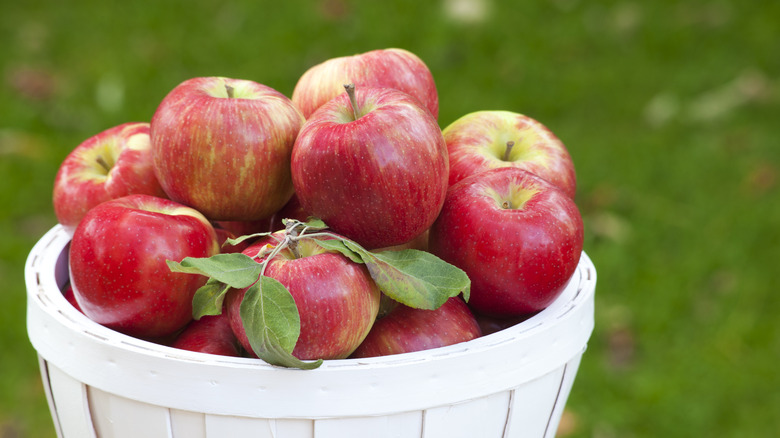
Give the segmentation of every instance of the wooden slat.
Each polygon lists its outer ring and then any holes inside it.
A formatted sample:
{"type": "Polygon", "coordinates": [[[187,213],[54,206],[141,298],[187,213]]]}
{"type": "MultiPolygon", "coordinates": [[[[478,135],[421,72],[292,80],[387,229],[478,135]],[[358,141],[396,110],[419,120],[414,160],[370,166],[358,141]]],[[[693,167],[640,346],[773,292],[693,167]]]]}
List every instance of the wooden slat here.
{"type": "Polygon", "coordinates": [[[314,438],[359,438],[363,437],[380,438],[393,438],[420,437],[422,433],[423,411],[416,411],[384,416],[324,419],[316,420],[314,438]]]}
{"type": "Polygon", "coordinates": [[[547,429],[544,438],[555,438],[557,429],[576,376],[582,356],[583,355],[577,355],[570,361],[565,366],[558,394],[553,411],[550,416],[547,429]]]}
{"type": "Polygon", "coordinates": [[[63,438],[63,434],[60,425],[52,393],[51,384],[49,378],[48,363],[38,354],[39,368],[42,382],[49,410],[52,417],[53,424],[57,438],[63,438]]]}
{"type": "Polygon", "coordinates": [[[47,366],[53,402],[57,412],[57,417],[63,438],[96,438],[90,414],[86,386],[50,363],[47,366]]]}
{"type": "Polygon", "coordinates": [[[89,400],[89,405],[95,429],[100,438],[171,438],[171,430],[169,412],[168,408],[136,401],[105,392],[93,387],[88,387],[87,391],[89,400]]]}
{"type": "Polygon", "coordinates": [[[171,434],[173,438],[206,438],[205,421],[205,414],[189,411],[170,409],[171,429],[171,434]]]}
{"type": "Polygon", "coordinates": [[[534,438],[547,437],[546,432],[552,427],[554,429],[556,425],[552,423],[551,417],[555,407],[564,374],[564,367],[560,367],[552,372],[530,382],[513,391],[505,438],[534,438]]]}
{"type": "Polygon", "coordinates": [[[425,411],[422,438],[479,437],[502,437],[509,409],[510,397],[510,391],[504,391],[489,396],[449,406],[429,409],[425,411]]]}
{"type": "Polygon", "coordinates": [[[282,438],[291,437],[310,438],[314,436],[312,420],[276,419],[270,419],[213,415],[205,415],[206,437],[211,438],[229,437],[234,438],[282,438]]]}

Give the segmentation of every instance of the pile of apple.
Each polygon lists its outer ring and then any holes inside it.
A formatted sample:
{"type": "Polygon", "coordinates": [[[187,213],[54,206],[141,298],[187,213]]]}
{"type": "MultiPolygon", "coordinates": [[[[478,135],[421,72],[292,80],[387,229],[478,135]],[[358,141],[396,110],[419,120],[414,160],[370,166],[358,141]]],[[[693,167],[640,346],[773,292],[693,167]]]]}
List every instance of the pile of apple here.
{"type": "Polygon", "coordinates": [[[309,69],[300,78],[290,98],[255,81],[203,76],[184,81],[163,98],[149,122],[133,122],[114,127],[85,140],[63,161],[54,183],[53,204],[58,221],[72,236],[69,253],[70,280],[65,297],[87,317],[120,333],[184,349],[222,355],[258,357],[274,365],[313,369],[324,359],[379,356],[439,347],[465,341],[510,326],[545,308],[559,296],[576,269],[583,246],[583,223],[575,202],[575,173],[571,157],[560,140],[540,122],[509,111],[480,111],[465,115],[442,130],[437,122],[439,101],[432,73],[420,58],[404,49],[387,49],[328,60],[309,69]]]}

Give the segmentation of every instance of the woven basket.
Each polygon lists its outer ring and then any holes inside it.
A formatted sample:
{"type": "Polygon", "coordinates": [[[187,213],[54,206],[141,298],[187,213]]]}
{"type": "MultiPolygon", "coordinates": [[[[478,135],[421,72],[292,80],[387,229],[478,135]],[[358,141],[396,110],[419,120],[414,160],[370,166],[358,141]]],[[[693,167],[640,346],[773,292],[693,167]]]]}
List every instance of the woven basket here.
{"type": "Polygon", "coordinates": [[[96,324],[69,305],[60,291],[68,279],[68,251],[70,236],[59,226],[53,228],[31,249],[25,269],[28,294],[27,333],[39,357],[40,369],[57,435],[62,438],[137,438],[348,437],[481,437],[553,437],[594,324],[595,268],[586,253],[562,295],[548,308],[518,325],[471,341],[442,348],[378,358],[329,360],[316,370],[295,370],[271,366],[257,359],[225,357],[180,350],[132,338],[96,324]]]}

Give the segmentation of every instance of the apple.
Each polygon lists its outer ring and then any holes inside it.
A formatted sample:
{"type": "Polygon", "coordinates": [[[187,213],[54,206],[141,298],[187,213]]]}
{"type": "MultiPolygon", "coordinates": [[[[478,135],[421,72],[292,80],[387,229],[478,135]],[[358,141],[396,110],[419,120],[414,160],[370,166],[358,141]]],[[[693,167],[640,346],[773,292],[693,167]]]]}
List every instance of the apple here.
{"type": "Polygon", "coordinates": [[[58,221],[70,235],[88,210],[102,202],[132,194],[144,194],[162,197],[166,196],[154,173],[152,162],[150,144],[150,128],[148,123],[140,122],[128,122],[103,131],[85,140],[70,152],[61,164],[55,178],[53,192],[53,208],[58,221]]]}
{"type": "Polygon", "coordinates": [[[403,244],[420,235],[429,228],[439,213],[446,194],[449,169],[446,145],[436,120],[407,93],[388,88],[360,88],[346,87],[348,91],[331,100],[312,114],[301,129],[292,152],[292,176],[296,194],[303,209],[311,215],[321,219],[335,232],[356,241],[367,249],[372,249],[403,244]]]}
{"type": "Polygon", "coordinates": [[[238,357],[242,356],[240,346],[231,328],[227,314],[225,313],[215,315],[206,315],[197,320],[191,321],[176,337],[173,341],[170,346],[176,348],[190,351],[206,353],[218,355],[238,357]]]}
{"type": "Polygon", "coordinates": [[[165,260],[181,261],[185,257],[209,257],[220,252],[214,228],[203,215],[195,210],[170,200],[146,195],[130,195],[105,202],[91,209],[74,231],[69,254],[70,279],[76,301],[85,315],[98,323],[122,333],[141,338],[162,338],[179,330],[191,320],[193,294],[206,281],[205,277],[170,271],[165,260]]]}
{"type": "Polygon", "coordinates": [[[63,295],[68,302],[75,308],[80,312],[82,312],[81,311],[80,307],[76,301],[74,294],[73,289],[69,282],[68,282],[64,288],[63,289],[63,295]]]}
{"type": "MultiPolygon", "coordinates": [[[[292,352],[300,360],[317,359],[339,359],[348,357],[364,339],[374,322],[379,310],[380,292],[365,266],[352,261],[340,253],[328,252],[311,240],[303,238],[295,246],[282,249],[279,254],[268,262],[265,275],[277,280],[288,289],[294,300],[300,316],[300,335],[292,352]]],[[[244,349],[253,355],[240,314],[240,305],[247,289],[230,289],[225,298],[225,304],[232,329],[244,349]]],[[[286,231],[282,230],[256,242],[242,253],[256,258],[260,252],[276,245],[284,239],[286,231]]]]}
{"type": "Polygon", "coordinates": [[[241,252],[245,249],[252,243],[252,239],[246,240],[237,245],[223,245],[228,238],[235,238],[248,235],[273,232],[284,229],[283,219],[294,219],[304,222],[308,219],[308,215],[301,207],[294,193],[291,198],[284,207],[269,217],[265,219],[254,221],[217,221],[213,222],[223,253],[227,252],[232,253],[237,252],[241,252]]]}
{"type": "Polygon", "coordinates": [[[529,172],[513,167],[505,167],[490,170],[467,177],[450,187],[442,212],[430,230],[429,250],[440,258],[465,271],[472,282],[469,305],[475,312],[496,317],[512,317],[542,310],[560,295],[577,267],[583,247],[583,222],[575,202],[561,190],[529,172]]]}
{"type": "Polygon", "coordinates": [[[466,115],[454,121],[442,131],[448,148],[450,164],[449,184],[451,185],[472,174],[499,167],[517,167],[528,171],[544,179],[563,190],[569,196],[574,199],[576,192],[576,178],[574,165],[571,156],[563,143],[549,129],[539,122],[525,115],[507,111],[478,111],[466,115]]]}
{"type": "Polygon", "coordinates": [[[439,107],[437,90],[432,74],[426,64],[416,55],[406,50],[395,48],[375,50],[351,56],[332,58],[310,68],[300,77],[292,93],[292,100],[307,119],[321,106],[335,97],[343,93],[343,84],[352,83],[358,88],[371,87],[393,88],[410,94],[429,110],[434,118],[438,118],[439,107]]]}
{"type": "Polygon", "coordinates": [[[237,237],[252,234],[267,232],[270,230],[270,218],[265,218],[265,219],[253,221],[214,221],[213,224],[215,228],[224,230],[228,232],[233,236],[230,237],[237,237]]]}
{"type": "Polygon", "coordinates": [[[163,188],[171,199],[199,210],[211,221],[252,221],[265,219],[284,206],[293,193],[290,171],[290,155],[295,139],[305,119],[287,97],[272,88],[252,81],[219,77],[200,77],[187,80],[175,87],[160,103],[151,120],[151,147],[154,170],[163,188]]]}
{"type": "Polygon", "coordinates": [[[383,356],[424,350],[442,347],[471,340],[481,336],[480,326],[465,302],[459,297],[452,297],[436,310],[417,309],[403,305],[399,305],[388,314],[377,320],[365,340],[350,357],[359,358],[383,356]]]}
{"type": "Polygon", "coordinates": [[[309,214],[304,210],[299,201],[295,193],[292,197],[282,209],[272,215],[269,221],[269,227],[267,231],[274,232],[285,228],[283,221],[283,219],[293,219],[305,222],[309,218],[309,214]]]}
{"type": "Polygon", "coordinates": [[[302,208],[295,194],[289,200],[281,209],[265,219],[254,221],[216,221],[214,224],[218,231],[223,230],[233,235],[229,237],[236,237],[253,234],[279,231],[285,228],[282,219],[295,219],[305,223],[309,216],[302,208]]]}
{"type": "Polygon", "coordinates": [[[397,251],[407,249],[414,249],[422,251],[428,251],[428,240],[429,230],[427,230],[422,233],[416,237],[402,244],[381,248],[374,249],[373,251],[378,252],[388,250],[397,251]]]}
{"type": "Polygon", "coordinates": [[[480,327],[483,336],[491,334],[508,328],[518,324],[526,320],[535,315],[535,313],[524,314],[507,318],[499,318],[475,313],[474,315],[480,327]]]}
{"type": "MultiPolygon", "coordinates": [[[[238,234],[231,230],[222,227],[220,223],[212,223],[216,234],[221,253],[240,253],[251,244],[251,239],[242,241],[236,245],[225,244],[228,239],[234,239],[242,236],[245,234],[238,234]]],[[[249,235],[253,233],[245,233],[249,235]]]]}

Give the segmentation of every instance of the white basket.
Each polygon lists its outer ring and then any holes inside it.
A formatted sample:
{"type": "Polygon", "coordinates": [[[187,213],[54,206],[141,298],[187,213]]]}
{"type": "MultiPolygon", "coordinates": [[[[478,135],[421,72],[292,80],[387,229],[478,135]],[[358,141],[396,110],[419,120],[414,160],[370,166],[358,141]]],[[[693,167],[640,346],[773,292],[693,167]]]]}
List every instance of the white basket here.
{"type": "Polygon", "coordinates": [[[68,248],[70,237],[61,226],[54,226],[33,248],[24,267],[28,293],[27,324],[29,337],[39,356],[41,373],[56,431],[60,438],[100,438],[301,437],[447,437],[553,437],[594,324],[595,268],[585,252],[573,277],[563,294],[548,308],[516,326],[471,341],[447,347],[380,358],[329,360],[316,370],[294,370],[271,366],[257,359],[224,357],[180,350],[143,341],[107,329],[85,317],[67,302],[60,291],[68,278],[68,248]]]}

